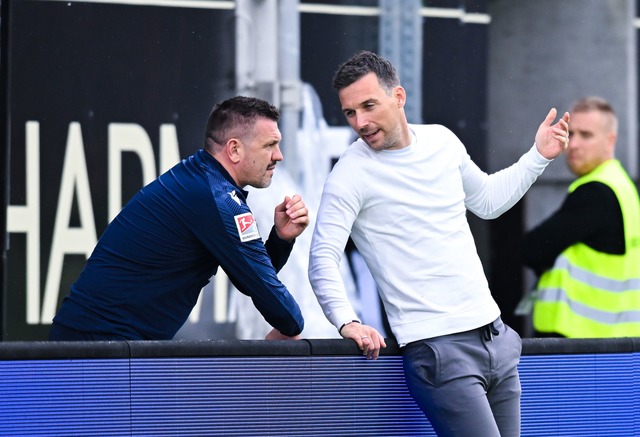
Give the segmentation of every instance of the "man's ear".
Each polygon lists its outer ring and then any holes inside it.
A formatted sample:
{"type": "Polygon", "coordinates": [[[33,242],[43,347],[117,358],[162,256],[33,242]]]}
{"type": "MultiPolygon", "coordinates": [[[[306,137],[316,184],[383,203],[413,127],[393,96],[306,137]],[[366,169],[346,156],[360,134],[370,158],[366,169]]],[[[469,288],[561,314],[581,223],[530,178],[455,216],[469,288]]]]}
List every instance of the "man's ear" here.
{"type": "Polygon", "coordinates": [[[397,86],[394,90],[394,95],[397,101],[398,108],[403,108],[406,102],[406,93],[405,89],[401,86],[397,86]]]}
{"type": "Polygon", "coordinates": [[[617,140],[617,134],[614,132],[609,132],[607,135],[607,149],[608,153],[612,156],[614,156],[615,152],[615,147],[617,140]]]}
{"type": "Polygon", "coordinates": [[[232,163],[237,164],[242,158],[244,152],[241,143],[237,139],[231,138],[227,143],[225,148],[227,155],[229,159],[232,163]]]}

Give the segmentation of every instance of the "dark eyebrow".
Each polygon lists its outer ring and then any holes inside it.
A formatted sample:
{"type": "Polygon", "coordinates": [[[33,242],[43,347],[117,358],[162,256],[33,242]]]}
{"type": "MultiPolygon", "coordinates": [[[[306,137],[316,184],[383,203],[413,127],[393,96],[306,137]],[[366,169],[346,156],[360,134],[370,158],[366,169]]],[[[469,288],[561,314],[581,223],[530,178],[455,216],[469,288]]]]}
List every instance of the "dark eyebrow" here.
{"type": "MultiPolygon", "coordinates": [[[[362,107],[372,103],[378,103],[379,101],[380,100],[373,98],[371,98],[364,101],[357,105],[358,107],[362,107]]],[[[342,112],[345,113],[354,109],[352,108],[344,108],[343,107],[342,112]]]]}

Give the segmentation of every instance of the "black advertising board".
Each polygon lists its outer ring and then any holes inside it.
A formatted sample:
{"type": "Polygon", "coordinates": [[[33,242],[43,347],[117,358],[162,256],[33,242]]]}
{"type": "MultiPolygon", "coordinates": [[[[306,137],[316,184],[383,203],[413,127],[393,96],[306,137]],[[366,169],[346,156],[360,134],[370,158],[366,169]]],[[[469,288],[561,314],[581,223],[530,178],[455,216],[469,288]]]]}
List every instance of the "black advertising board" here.
{"type": "Polygon", "coordinates": [[[189,1],[190,7],[137,5],[111,3],[14,0],[9,5],[7,18],[9,43],[5,59],[8,63],[10,167],[7,218],[8,243],[3,311],[3,340],[37,340],[46,338],[50,321],[108,222],[136,191],[163,171],[201,147],[206,118],[213,104],[232,95],[234,88],[234,12],[227,2],[201,2],[202,8],[189,1]]]}
{"type": "MultiPolygon", "coordinates": [[[[236,20],[246,18],[235,13],[236,2],[211,0],[0,0],[2,99],[0,152],[8,155],[8,177],[0,176],[8,197],[6,209],[6,241],[0,313],[1,340],[44,340],[57,307],[81,270],[101,233],[127,200],[145,184],[201,146],[206,119],[213,104],[235,94],[236,20]]],[[[423,119],[452,127],[474,157],[482,160],[484,150],[486,46],[486,25],[460,25],[460,20],[437,17],[424,19],[423,119]],[[449,60],[453,53],[466,61],[456,77],[451,75],[449,60]]],[[[314,88],[322,105],[322,115],[330,127],[347,127],[330,80],[337,66],[359,49],[378,50],[378,0],[322,1],[300,1],[300,80],[314,88]]],[[[228,310],[232,303],[224,299],[226,280],[218,274],[211,286],[216,296],[203,292],[200,307],[211,313],[186,328],[185,337],[206,331],[207,338],[234,339],[236,320],[228,310]]]]}

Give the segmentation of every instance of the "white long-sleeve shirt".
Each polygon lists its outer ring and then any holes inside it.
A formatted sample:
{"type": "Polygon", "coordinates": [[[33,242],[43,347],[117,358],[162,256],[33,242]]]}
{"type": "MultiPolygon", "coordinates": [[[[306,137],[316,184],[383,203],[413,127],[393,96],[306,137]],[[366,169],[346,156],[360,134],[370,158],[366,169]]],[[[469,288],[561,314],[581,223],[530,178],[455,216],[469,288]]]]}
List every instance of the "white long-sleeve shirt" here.
{"type": "Polygon", "coordinates": [[[550,162],[539,154],[534,145],[515,165],[489,176],[472,162],[464,146],[451,131],[441,125],[410,125],[413,141],[410,146],[397,150],[372,151],[360,138],[344,152],[325,182],[310,250],[309,279],[326,317],[337,327],[358,317],[347,297],[338,266],[347,241],[350,235],[364,258],[378,286],[392,331],[400,345],[421,339],[467,331],[487,324],[499,317],[500,311],[491,295],[466,217],[467,208],[481,218],[494,218],[506,211],[518,201],[550,162]]]}

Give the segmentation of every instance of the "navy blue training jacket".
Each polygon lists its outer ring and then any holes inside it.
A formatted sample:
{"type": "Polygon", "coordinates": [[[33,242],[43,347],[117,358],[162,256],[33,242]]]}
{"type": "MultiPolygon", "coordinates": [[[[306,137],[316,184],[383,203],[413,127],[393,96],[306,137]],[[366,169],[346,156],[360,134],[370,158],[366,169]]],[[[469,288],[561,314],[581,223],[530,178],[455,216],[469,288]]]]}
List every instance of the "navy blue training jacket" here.
{"type": "Polygon", "coordinates": [[[264,243],[246,201],[247,192],[237,187],[225,169],[207,151],[199,150],[140,190],[113,220],[102,235],[79,277],[64,300],[54,320],[58,324],[84,332],[114,334],[129,339],[171,339],[187,319],[201,291],[218,268],[222,267],[236,288],[251,297],[255,306],[269,323],[283,334],[291,336],[301,333],[304,321],[298,304],[276,276],[289,257],[293,244],[280,239],[272,228],[268,241],[264,243]]]}

